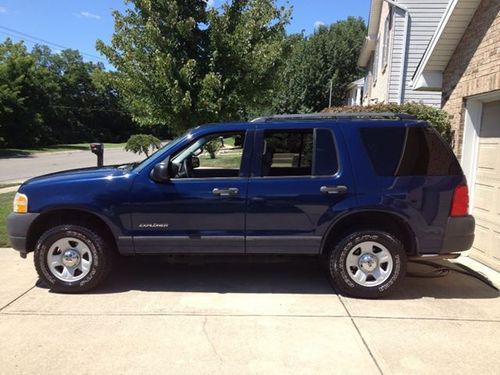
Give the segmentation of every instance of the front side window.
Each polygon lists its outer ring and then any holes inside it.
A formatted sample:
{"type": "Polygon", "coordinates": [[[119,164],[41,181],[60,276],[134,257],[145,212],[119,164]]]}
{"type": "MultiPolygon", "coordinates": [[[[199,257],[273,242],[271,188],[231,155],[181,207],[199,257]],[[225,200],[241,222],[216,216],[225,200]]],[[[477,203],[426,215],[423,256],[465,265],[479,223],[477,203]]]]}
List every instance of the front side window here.
{"type": "Polygon", "coordinates": [[[245,132],[235,132],[233,133],[227,133],[211,134],[197,139],[175,154],[171,159],[171,168],[174,178],[205,178],[228,177],[239,177],[242,158],[245,132]]]}

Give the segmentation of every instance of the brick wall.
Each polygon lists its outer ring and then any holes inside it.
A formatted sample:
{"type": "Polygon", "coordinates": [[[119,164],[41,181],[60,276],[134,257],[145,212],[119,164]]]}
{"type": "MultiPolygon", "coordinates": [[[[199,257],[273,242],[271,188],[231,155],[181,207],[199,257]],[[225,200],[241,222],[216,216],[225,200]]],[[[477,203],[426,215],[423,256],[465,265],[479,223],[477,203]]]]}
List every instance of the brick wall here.
{"type": "Polygon", "coordinates": [[[450,114],[452,127],[454,134],[453,144],[456,153],[460,157],[463,138],[465,97],[486,93],[500,89],[500,0],[483,0],[478,7],[470,23],[449,62],[443,74],[443,97],[442,101],[443,109],[450,114]]]}

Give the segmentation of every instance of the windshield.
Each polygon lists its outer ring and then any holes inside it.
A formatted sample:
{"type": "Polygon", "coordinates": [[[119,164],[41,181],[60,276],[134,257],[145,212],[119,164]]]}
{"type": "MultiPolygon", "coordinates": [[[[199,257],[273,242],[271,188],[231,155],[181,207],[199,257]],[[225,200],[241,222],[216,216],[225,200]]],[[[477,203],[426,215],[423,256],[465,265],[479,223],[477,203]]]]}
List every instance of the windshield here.
{"type": "Polygon", "coordinates": [[[186,137],[187,137],[190,131],[189,131],[170,141],[164,146],[155,152],[138,164],[133,167],[133,171],[139,172],[144,166],[148,164],[151,159],[151,158],[155,157],[156,154],[160,152],[165,152],[174,147],[179,143],[186,137]]]}

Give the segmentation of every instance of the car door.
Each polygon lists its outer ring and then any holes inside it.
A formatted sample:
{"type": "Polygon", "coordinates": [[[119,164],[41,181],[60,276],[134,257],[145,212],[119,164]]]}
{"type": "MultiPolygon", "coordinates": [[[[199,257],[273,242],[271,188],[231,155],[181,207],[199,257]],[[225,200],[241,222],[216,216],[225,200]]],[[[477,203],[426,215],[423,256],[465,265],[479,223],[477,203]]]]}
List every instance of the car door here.
{"type": "Polygon", "coordinates": [[[246,252],[254,253],[317,254],[320,250],[322,238],[335,216],[339,214],[348,200],[355,199],[355,187],[350,168],[348,167],[347,152],[343,152],[343,145],[335,133],[333,127],[315,128],[306,124],[301,128],[291,129],[281,126],[261,128],[256,131],[256,141],[252,166],[252,176],[249,181],[248,194],[246,252]]]}
{"type": "Polygon", "coordinates": [[[245,212],[251,147],[253,140],[253,130],[204,134],[194,139],[168,159],[171,164],[177,160],[178,165],[173,169],[178,171],[169,181],[162,183],[155,182],[148,176],[144,176],[134,183],[131,194],[133,239],[136,253],[244,253],[245,212]],[[203,137],[213,143],[209,146],[206,142],[202,153],[195,157],[191,155],[192,172],[182,174],[182,164],[189,148],[203,137]],[[216,150],[213,160],[210,155],[209,151],[216,150]],[[224,146],[216,144],[224,142],[224,146]]]}

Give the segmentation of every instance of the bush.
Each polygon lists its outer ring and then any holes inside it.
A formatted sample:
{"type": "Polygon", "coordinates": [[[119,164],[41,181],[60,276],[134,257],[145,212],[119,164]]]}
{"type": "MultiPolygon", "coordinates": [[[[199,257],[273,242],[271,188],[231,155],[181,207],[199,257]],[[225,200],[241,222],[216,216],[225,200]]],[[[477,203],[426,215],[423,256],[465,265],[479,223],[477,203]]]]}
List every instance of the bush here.
{"type": "Polygon", "coordinates": [[[323,112],[331,112],[335,113],[346,112],[379,112],[404,113],[416,116],[418,119],[427,121],[431,125],[440,133],[447,142],[451,143],[452,138],[450,122],[448,114],[443,110],[427,105],[416,103],[406,103],[401,105],[395,104],[378,104],[367,106],[351,106],[333,107],[324,109],[323,112]]]}
{"type": "Polygon", "coordinates": [[[131,136],[128,140],[125,146],[125,150],[138,154],[144,153],[148,158],[150,150],[158,150],[161,146],[161,141],[157,138],[152,135],[146,134],[137,134],[131,136]]]}
{"type": "Polygon", "coordinates": [[[204,149],[209,153],[211,159],[215,159],[216,157],[216,153],[220,150],[222,146],[222,141],[221,143],[220,139],[213,139],[209,141],[204,145],[204,149]]]}

